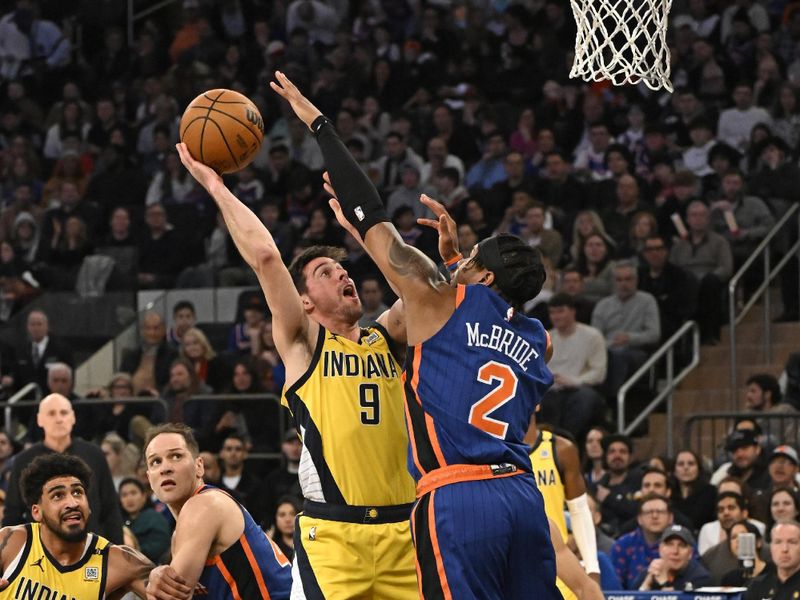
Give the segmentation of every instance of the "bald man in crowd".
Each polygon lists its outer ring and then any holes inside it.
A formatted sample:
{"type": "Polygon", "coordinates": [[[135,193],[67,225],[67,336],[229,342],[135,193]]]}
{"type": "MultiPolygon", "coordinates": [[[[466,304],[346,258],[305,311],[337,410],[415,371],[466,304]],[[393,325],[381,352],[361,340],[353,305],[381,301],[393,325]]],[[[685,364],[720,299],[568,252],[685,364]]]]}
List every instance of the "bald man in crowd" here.
{"type": "Polygon", "coordinates": [[[78,438],[72,438],[72,433],[76,420],[72,404],[65,396],[55,393],[47,396],[40,402],[37,417],[37,422],[44,432],[44,439],[18,454],[15,458],[9,482],[2,526],[19,525],[32,520],[20,494],[19,481],[22,470],[37,456],[53,453],[63,453],[76,456],[84,460],[92,470],[93,480],[88,492],[88,496],[91,513],[88,522],[88,530],[104,537],[117,544],[123,543],[121,514],[111,474],[102,450],[96,445],[78,438]]]}

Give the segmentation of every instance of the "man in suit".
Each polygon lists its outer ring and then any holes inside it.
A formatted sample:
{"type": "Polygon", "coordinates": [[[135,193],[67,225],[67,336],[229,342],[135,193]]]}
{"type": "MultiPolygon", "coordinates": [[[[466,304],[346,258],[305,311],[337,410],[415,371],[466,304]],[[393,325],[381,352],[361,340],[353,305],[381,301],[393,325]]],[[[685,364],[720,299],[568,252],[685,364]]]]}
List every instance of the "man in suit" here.
{"type": "Polygon", "coordinates": [[[17,390],[31,382],[37,383],[42,392],[47,392],[48,370],[48,365],[58,362],[62,362],[72,367],[74,362],[71,350],[65,342],[49,334],[49,321],[47,316],[42,310],[34,309],[28,314],[27,323],[27,340],[16,348],[15,355],[15,366],[10,384],[17,390]]]}
{"type": "Polygon", "coordinates": [[[177,354],[170,346],[166,339],[166,328],[162,316],[156,312],[151,311],[146,313],[142,319],[140,330],[141,345],[136,348],[126,349],[123,353],[120,366],[120,371],[131,374],[133,379],[134,393],[138,394],[144,391],[161,390],[169,380],[169,369],[177,354]]]}

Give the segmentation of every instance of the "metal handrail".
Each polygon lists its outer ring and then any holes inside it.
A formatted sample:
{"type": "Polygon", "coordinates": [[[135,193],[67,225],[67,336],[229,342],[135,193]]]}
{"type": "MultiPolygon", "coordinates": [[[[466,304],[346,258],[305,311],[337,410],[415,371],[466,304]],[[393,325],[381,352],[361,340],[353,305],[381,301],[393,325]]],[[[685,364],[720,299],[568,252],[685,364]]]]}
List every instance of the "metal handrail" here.
{"type": "Polygon", "coordinates": [[[719,411],[698,413],[688,416],[683,427],[683,443],[685,448],[690,448],[701,454],[702,450],[703,428],[697,426],[706,423],[711,424],[710,447],[713,453],[720,448],[719,441],[725,440],[738,420],[749,419],[760,424],[764,435],[769,438],[776,434],[779,442],[796,446],[800,440],[800,429],[795,428],[790,431],[794,439],[784,437],[786,423],[798,425],[798,414],[791,412],[780,413],[764,412],[719,411]],[[717,436],[718,424],[723,424],[721,436],[717,436]],[[696,438],[693,444],[692,437],[696,438]]]}
{"type": "Polygon", "coordinates": [[[5,402],[0,404],[6,404],[4,413],[5,419],[5,430],[8,436],[13,439],[13,426],[12,415],[14,406],[21,406],[27,403],[20,400],[31,392],[34,392],[35,401],[32,401],[31,404],[38,404],[41,397],[41,390],[36,382],[30,382],[24,386],[14,394],[5,402]]]}
{"type": "Polygon", "coordinates": [[[618,431],[629,436],[666,398],[668,427],[667,432],[667,454],[671,456],[673,452],[673,393],[678,384],[699,364],[700,356],[700,332],[696,321],[688,321],[674,334],[621,386],[617,394],[618,416],[618,431]],[[650,370],[665,354],[667,359],[666,385],[633,421],[626,426],[625,421],[625,412],[626,396],[629,390],[643,377],[649,374],[650,370]],[[692,360],[678,375],[674,375],[674,349],[677,344],[690,330],[692,334],[692,360]]]}
{"type": "Polygon", "coordinates": [[[178,1],[176,0],[163,0],[155,5],[144,9],[136,13],[134,5],[136,0],[127,0],[127,6],[126,10],[127,16],[127,38],[129,49],[133,49],[134,39],[134,23],[150,14],[158,11],[165,7],[178,1]]]}
{"type": "Polygon", "coordinates": [[[784,268],[789,262],[794,254],[800,253],[800,219],[798,219],[798,240],[788,249],[783,257],[774,268],[771,268],[770,253],[770,244],[776,237],[787,223],[800,209],[800,205],[794,204],[782,216],[730,280],[728,285],[730,358],[730,409],[735,410],[737,406],[738,384],[737,375],[736,336],[736,327],[748,312],[763,294],[763,342],[765,361],[769,362],[771,358],[771,315],[770,286],[773,280],[784,268]],[[736,317],[736,291],[739,284],[747,272],[761,254],[763,254],[764,276],[762,283],[743,307],[741,313],[736,317]]]}

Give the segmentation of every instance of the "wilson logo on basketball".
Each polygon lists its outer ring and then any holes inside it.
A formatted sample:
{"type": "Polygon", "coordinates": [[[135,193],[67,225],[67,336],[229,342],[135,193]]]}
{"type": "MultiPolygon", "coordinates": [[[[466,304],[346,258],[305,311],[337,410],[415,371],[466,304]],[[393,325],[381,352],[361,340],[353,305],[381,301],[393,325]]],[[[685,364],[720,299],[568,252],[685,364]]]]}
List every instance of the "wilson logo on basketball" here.
{"type": "Polygon", "coordinates": [[[262,117],[255,111],[250,108],[246,108],[246,117],[248,121],[258,127],[259,130],[263,133],[264,130],[262,117]]]}

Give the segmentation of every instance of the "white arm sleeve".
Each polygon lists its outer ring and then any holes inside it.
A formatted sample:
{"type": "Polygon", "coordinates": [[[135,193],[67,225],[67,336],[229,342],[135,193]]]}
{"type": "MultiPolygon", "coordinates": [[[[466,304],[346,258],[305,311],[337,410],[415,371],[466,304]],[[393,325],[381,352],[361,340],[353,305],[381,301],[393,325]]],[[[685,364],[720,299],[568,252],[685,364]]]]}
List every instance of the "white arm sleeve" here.
{"type": "Polygon", "coordinates": [[[599,564],[597,554],[596,533],[586,494],[585,493],[575,498],[566,500],[571,520],[572,531],[583,561],[584,568],[587,573],[600,573],[599,564]]]}

